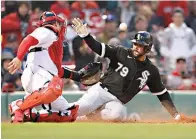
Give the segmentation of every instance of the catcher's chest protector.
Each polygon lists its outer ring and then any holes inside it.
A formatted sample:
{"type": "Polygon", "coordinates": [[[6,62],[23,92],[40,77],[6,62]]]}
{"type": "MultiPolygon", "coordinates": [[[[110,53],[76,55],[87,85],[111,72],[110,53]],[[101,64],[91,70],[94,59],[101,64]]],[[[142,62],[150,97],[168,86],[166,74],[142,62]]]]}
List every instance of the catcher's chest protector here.
{"type": "Polygon", "coordinates": [[[59,77],[61,77],[63,73],[61,72],[63,72],[61,68],[63,55],[63,46],[64,34],[65,36],[64,32],[64,28],[63,27],[61,31],[57,31],[57,30],[54,26],[50,25],[46,25],[45,27],[50,29],[54,32],[55,32],[58,37],[58,40],[54,42],[53,43],[49,48],[49,50],[48,48],[49,54],[52,60],[55,64],[57,66],[58,72],[59,77]]]}

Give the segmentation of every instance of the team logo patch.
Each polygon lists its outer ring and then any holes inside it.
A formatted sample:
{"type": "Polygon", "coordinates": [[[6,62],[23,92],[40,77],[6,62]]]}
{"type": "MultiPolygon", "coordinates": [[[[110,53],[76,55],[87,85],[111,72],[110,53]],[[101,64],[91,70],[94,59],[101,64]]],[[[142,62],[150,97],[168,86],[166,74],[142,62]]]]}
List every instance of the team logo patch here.
{"type": "Polygon", "coordinates": [[[139,33],[137,36],[137,40],[140,40],[141,37],[139,33]]]}
{"type": "Polygon", "coordinates": [[[141,89],[145,86],[148,79],[149,74],[150,75],[149,71],[146,70],[142,72],[142,77],[140,77],[136,80],[140,80],[140,83],[139,88],[141,89]]]}

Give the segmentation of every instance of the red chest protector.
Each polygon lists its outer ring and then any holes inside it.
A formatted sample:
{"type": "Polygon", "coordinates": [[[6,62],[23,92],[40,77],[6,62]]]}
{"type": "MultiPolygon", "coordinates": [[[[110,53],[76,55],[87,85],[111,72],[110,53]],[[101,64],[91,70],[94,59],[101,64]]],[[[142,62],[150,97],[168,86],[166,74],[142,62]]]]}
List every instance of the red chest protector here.
{"type": "Polygon", "coordinates": [[[61,31],[58,31],[54,26],[50,25],[45,25],[45,27],[50,29],[54,31],[57,35],[58,37],[57,41],[53,42],[53,44],[49,47],[48,52],[49,50],[49,54],[52,60],[56,66],[58,70],[58,76],[61,77],[62,77],[64,73],[62,72],[64,72],[62,68],[61,69],[63,54],[63,43],[65,31],[65,29],[66,28],[62,27],[61,31]]]}

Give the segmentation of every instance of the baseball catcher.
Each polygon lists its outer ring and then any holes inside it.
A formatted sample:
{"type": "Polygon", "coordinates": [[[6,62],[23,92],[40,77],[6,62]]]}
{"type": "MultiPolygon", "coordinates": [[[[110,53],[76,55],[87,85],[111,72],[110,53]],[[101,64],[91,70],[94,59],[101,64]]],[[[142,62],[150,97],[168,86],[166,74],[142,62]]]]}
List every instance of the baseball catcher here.
{"type": "Polygon", "coordinates": [[[22,99],[16,100],[9,104],[9,108],[13,122],[35,121],[42,122],[70,122],[75,121],[77,115],[78,105],[70,105],[64,97],[62,96],[63,80],[62,78],[68,78],[72,79],[76,81],[82,81],[85,85],[89,85],[93,84],[97,82],[95,79],[91,80],[90,77],[97,74],[99,73],[101,67],[99,63],[88,64],[86,67],[77,72],[70,70],[61,66],[62,62],[63,52],[63,43],[64,37],[66,30],[66,26],[67,20],[64,18],[58,16],[54,13],[49,11],[45,11],[40,18],[39,27],[26,37],[21,43],[18,49],[17,55],[9,64],[8,70],[12,75],[19,69],[20,69],[23,58],[27,52],[29,52],[27,57],[26,66],[23,72],[21,79],[23,87],[27,95],[22,99]],[[34,111],[34,108],[38,106],[45,110],[39,113],[34,111]]]}

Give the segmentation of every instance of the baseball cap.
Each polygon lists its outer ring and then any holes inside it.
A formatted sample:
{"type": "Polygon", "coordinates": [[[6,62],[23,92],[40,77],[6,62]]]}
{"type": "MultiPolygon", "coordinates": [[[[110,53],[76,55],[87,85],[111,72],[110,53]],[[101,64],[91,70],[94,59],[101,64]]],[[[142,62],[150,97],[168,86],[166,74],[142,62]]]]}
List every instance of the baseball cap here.
{"type": "Polygon", "coordinates": [[[106,20],[105,19],[106,23],[111,22],[116,22],[117,20],[116,16],[111,14],[108,14],[106,20]]]}
{"type": "Polygon", "coordinates": [[[184,10],[182,8],[179,7],[175,8],[174,8],[172,16],[173,15],[176,13],[182,13],[180,14],[184,15],[184,10]]]}

